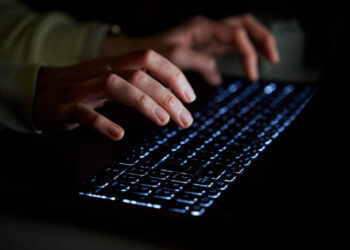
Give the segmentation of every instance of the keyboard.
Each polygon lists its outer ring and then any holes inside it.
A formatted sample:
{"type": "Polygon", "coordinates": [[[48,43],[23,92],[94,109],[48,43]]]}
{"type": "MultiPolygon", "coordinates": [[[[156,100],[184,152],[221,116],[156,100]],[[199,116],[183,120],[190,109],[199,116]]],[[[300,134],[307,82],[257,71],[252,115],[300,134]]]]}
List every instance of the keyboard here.
{"type": "Polygon", "coordinates": [[[136,206],[140,206],[193,216],[202,216],[215,202],[261,154],[293,121],[309,101],[316,91],[314,87],[270,82],[259,82],[247,83],[238,80],[215,90],[206,106],[193,114],[194,122],[190,128],[185,129],[172,125],[155,130],[125,151],[120,157],[80,185],[76,192],[77,196],[119,203],[124,203],[136,206]]]}

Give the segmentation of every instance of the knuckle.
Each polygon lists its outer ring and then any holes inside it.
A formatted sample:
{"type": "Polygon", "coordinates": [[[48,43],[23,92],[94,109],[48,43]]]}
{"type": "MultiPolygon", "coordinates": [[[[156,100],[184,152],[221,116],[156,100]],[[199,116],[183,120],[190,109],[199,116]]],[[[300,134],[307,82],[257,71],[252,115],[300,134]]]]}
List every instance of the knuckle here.
{"type": "Polygon", "coordinates": [[[246,21],[250,21],[255,20],[254,16],[250,13],[244,13],[241,17],[242,19],[246,21]]]}
{"type": "Polygon", "coordinates": [[[154,50],[150,49],[146,49],[141,51],[141,59],[143,64],[145,65],[149,64],[149,63],[155,55],[157,53],[154,50]]]}
{"type": "Polygon", "coordinates": [[[115,84],[116,76],[113,74],[109,74],[104,82],[104,87],[108,89],[111,89],[114,84],[115,84]]]}
{"type": "Polygon", "coordinates": [[[175,105],[176,101],[176,97],[168,90],[166,94],[165,93],[164,103],[167,107],[171,107],[175,105]]]}
{"type": "Polygon", "coordinates": [[[103,123],[104,121],[102,117],[98,115],[95,115],[91,120],[91,125],[96,128],[100,127],[103,123]]]}
{"type": "Polygon", "coordinates": [[[201,24],[209,22],[209,19],[201,15],[198,15],[194,16],[191,20],[190,18],[189,24],[190,26],[194,26],[201,25],[201,24]]]}
{"type": "Polygon", "coordinates": [[[176,69],[172,77],[174,82],[177,84],[181,81],[180,80],[183,76],[183,74],[180,70],[176,69]]]}
{"type": "Polygon", "coordinates": [[[134,83],[142,81],[145,77],[145,73],[143,71],[139,70],[133,70],[135,71],[131,71],[129,76],[128,79],[129,82],[134,83]]]}
{"type": "Polygon", "coordinates": [[[149,107],[150,102],[150,98],[145,94],[141,94],[138,99],[138,103],[137,104],[139,108],[143,110],[143,109],[147,109],[148,105],[149,107]]]}

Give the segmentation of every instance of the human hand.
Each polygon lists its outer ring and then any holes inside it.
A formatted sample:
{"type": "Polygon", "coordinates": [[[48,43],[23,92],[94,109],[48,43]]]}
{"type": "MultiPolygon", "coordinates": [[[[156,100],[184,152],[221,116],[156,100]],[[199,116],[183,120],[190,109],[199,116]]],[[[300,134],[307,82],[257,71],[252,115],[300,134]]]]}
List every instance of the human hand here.
{"type": "Polygon", "coordinates": [[[99,59],[71,66],[62,67],[43,68],[39,71],[36,98],[34,108],[34,119],[39,129],[48,130],[71,130],[81,125],[85,126],[113,140],[120,140],[124,134],[124,129],[94,110],[111,101],[119,102],[136,109],[156,124],[161,126],[167,124],[171,118],[179,126],[185,128],[189,127],[194,119],[181,101],[188,103],[196,98],[192,88],[184,75],[176,66],[159,54],[151,50],[142,50],[115,57],[99,59]],[[159,81],[167,85],[170,89],[163,86],[159,81]]]}
{"type": "Polygon", "coordinates": [[[232,53],[237,55],[241,58],[246,77],[250,80],[256,80],[258,77],[258,53],[260,53],[272,63],[279,63],[279,56],[273,35],[260,23],[250,14],[240,16],[230,17],[215,21],[199,16],[170,30],[154,36],[139,38],[131,38],[124,35],[116,37],[106,37],[101,46],[101,56],[106,56],[115,55],[136,49],[150,48],[157,51],[169,59],[182,70],[193,70],[198,72],[206,80],[213,85],[218,85],[221,81],[221,77],[216,67],[216,62],[214,56],[223,54],[232,53]]]}

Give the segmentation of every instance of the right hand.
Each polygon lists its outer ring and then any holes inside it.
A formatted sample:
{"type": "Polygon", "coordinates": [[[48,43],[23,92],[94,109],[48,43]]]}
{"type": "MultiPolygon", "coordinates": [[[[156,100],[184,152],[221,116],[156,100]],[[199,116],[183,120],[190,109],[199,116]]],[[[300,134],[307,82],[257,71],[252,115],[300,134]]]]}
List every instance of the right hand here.
{"type": "Polygon", "coordinates": [[[184,75],[176,66],[159,54],[151,50],[142,50],[114,57],[100,59],[66,67],[42,68],[39,72],[36,98],[34,108],[34,119],[39,129],[46,130],[71,130],[81,125],[85,126],[112,140],[121,140],[124,134],[123,128],[94,110],[113,100],[122,103],[136,109],[149,119],[158,125],[162,126],[168,123],[170,118],[178,125],[183,128],[189,127],[194,119],[181,102],[191,103],[196,98],[192,88],[184,75]],[[160,82],[164,83],[168,88],[164,87],[160,82]]]}

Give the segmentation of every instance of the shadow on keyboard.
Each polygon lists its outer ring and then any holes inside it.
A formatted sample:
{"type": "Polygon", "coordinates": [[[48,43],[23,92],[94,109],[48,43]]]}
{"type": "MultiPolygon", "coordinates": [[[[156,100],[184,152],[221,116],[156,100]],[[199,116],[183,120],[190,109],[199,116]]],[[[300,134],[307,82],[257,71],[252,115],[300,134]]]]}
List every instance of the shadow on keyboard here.
{"type": "Polygon", "coordinates": [[[193,114],[194,121],[190,129],[182,129],[173,125],[157,129],[124,152],[122,156],[87,180],[78,187],[76,194],[81,198],[110,201],[168,211],[172,213],[188,214],[194,216],[202,216],[243,172],[265,150],[268,145],[284,131],[304,108],[316,91],[314,87],[268,82],[261,82],[247,83],[237,80],[231,84],[216,89],[206,106],[193,114]]]}

